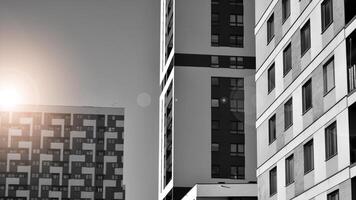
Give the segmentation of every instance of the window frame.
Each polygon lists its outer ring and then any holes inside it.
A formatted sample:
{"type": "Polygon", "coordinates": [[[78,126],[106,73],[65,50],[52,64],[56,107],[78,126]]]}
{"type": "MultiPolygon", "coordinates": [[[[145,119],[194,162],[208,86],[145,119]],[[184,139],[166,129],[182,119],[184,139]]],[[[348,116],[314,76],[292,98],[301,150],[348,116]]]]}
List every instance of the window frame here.
{"type": "Polygon", "coordinates": [[[329,193],[328,195],[327,193],[327,200],[336,200],[334,199],[339,200],[340,199],[339,196],[339,189],[335,190],[334,191],[329,193]],[[338,198],[335,198],[336,197],[338,198]]]}
{"type": "Polygon", "coordinates": [[[276,114],[275,114],[271,116],[268,121],[268,130],[269,140],[269,144],[272,144],[275,140],[276,142],[276,114]],[[271,124],[273,125],[273,132],[271,129],[271,127],[272,129],[271,124]]]}
{"type": "Polygon", "coordinates": [[[286,172],[285,180],[286,186],[290,185],[290,184],[294,183],[294,154],[292,154],[288,156],[285,160],[285,174],[286,172]]]}
{"type": "Polygon", "coordinates": [[[322,29],[322,33],[326,31],[333,22],[333,0],[324,0],[321,4],[321,21],[322,29]],[[329,20],[330,20],[327,24],[326,21],[326,13],[329,8],[330,13],[329,20]],[[330,8],[328,7],[329,5],[330,7],[330,8]]]}
{"type": "Polygon", "coordinates": [[[337,136],[337,124],[335,120],[334,122],[328,125],[325,129],[325,157],[326,161],[329,160],[338,154],[338,150],[337,143],[338,145],[337,136]],[[332,134],[331,138],[330,135],[330,134],[332,134]],[[328,145],[331,144],[331,146],[328,145]],[[330,138],[330,142],[329,140],[330,138]]]}
{"type": "Polygon", "coordinates": [[[302,89],[302,103],[303,109],[302,107],[303,113],[303,115],[309,111],[309,110],[313,108],[313,104],[312,91],[312,80],[311,78],[303,84],[302,89]],[[307,94],[308,96],[306,89],[309,85],[310,87],[310,104],[308,108],[306,104],[307,100],[307,94]]]}
{"type": "Polygon", "coordinates": [[[314,148],[313,139],[311,139],[303,145],[304,164],[304,174],[308,174],[310,172],[314,170],[314,148]],[[306,154],[310,153],[310,155],[309,156],[306,154]],[[310,160],[307,159],[310,158],[310,160]]]}
{"type": "Polygon", "coordinates": [[[310,24],[310,20],[308,20],[302,27],[300,30],[301,46],[301,57],[303,57],[304,56],[306,52],[308,52],[311,47],[311,33],[310,24]],[[307,36],[309,37],[306,37],[307,36]]]}
{"type": "Polygon", "coordinates": [[[275,63],[274,63],[268,68],[267,73],[267,77],[268,85],[267,83],[268,89],[268,94],[270,94],[275,88],[275,63]],[[272,71],[273,69],[273,73],[272,71]]]}
{"type": "Polygon", "coordinates": [[[291,13],[291,7],[290,0],[282,0],[282,24],[284,24],[284,23],[289,17],[291,13]]]}
{"type": "Polygon", "coordinates": [[[277,166],[273,167],[269,172],[269,193],[270,197],[271,197],[276,194],[277,194],[278,189],[277,188],[277,166]],[[272,174],[273,176],[273,181],[275,182],[272,182],[272,174]]]}
{"type": "Polygon", "coordinates": [[[269,17],[267,21],[267,45],[272,41],[275,35],[274,30],[274,13],[272,13],[269,17]]]}
{"type": "Polygon", "coordinates": [[[293,124],[293,98],[291,97],[284,105],[284,129],[285,131],[289,129],[293,124]],[[290,120],[288,124],[287,121],[288,123],[287,119],[289,119],[290,120]],[[288,118],[287,118],[287,114],[290,117],[288,118]],[[291,108],[288,108],[289,107],[291,108]]]}
{"type": "Polygon", "coordinates": [[[291,43],[289,43],[285,48],[283,51],[283,77],[284,77],[291,71],[293,67],[292,66],[292,52],[291,43]],[[286,57],[289,56],[289,59],[286,57]],[[289,53],[289,54],[286,53],[290,52],[289,53]],[[287,67],[288,65],[288,69],[287,67]]]}
{"type": "Polygon", "coordinates": [[[323,66],[323,80],[324,92],[324,96],[326,95],[335,88],[335,66],[334,57],[331,57],[323,66]],[[329,67],[332,62],[332,79],[332,87],[329,88],[328,85],[328,67],[329,67]]]}

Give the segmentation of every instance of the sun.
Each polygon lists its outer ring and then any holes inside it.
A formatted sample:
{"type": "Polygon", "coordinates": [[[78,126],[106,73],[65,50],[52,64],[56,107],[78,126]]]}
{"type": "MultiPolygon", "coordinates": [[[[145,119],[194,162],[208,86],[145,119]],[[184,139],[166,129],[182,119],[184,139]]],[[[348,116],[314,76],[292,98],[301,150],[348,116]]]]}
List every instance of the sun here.
{"type": "Polygon", "coordinates": [[[15,106],[19,104],[21,100],[21,96],[16,88],[7,86],[9,87],[1,87],[0,90],[0,105],[3,111],[4,110],[10,110],[15,108],[15,106]]]}

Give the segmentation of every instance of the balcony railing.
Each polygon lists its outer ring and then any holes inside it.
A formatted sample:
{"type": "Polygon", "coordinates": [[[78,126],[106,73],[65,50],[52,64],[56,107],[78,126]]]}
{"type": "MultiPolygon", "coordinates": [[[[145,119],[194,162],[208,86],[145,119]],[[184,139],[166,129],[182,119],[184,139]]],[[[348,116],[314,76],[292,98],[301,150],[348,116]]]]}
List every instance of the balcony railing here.
{"type": "Polygon", "coordinates": [[[349,88],[349,92],[351,92],[355,90],[356,88],[356,65],[352,65],[352,66],[348,68],[348,72],[349,88]]]}

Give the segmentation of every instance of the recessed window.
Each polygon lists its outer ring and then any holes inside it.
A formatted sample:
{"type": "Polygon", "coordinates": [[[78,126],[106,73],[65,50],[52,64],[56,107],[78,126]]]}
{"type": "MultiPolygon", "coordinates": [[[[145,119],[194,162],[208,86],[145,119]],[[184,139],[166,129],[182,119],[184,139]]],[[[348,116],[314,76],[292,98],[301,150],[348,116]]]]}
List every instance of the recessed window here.
{"type": "Polygon", "coordinates": [[[272,14],[268,20],[267,23],[267,44],[273,39],[274,35],[274,14],[272,14]]]}
{"type": "Polygon", "coordinates": [[[284,77],[292,68],[292,61],[291,48],[291,44],[290,44],[284,49],[283,54],[283,69],[284,71],[283,70],[284,77]]]}
{"type": "Polygon", "coordinates": [[[245,170],[243,166],[231,166],[230,169],[230,178],[233,179],[242,179],[246,178],[244,176],[245,172],[244,172],[245,170]]]}
{"type": "Polygon", "coordinates": [[[270,170],[269,175],[270,193],[270,196],[272,196],[277,193],[277,167],[274,167],[274,168],[270,170]]]}
{"type": "Polygon", "coordinates": [[[311,45],[310,42],[311,44],[310,31],[310,21],[309,21],[302,27],[301,32],[301,54],[302,56],[309,50],[311,45]]]}
{"type": "Polygon", "coordinates": [[[230,133],[235,134],[244,134],[244,123],[241,121],[231,121],[230,125],[231,123],[230,133]]]}
{"type": "Polygon", "coordinates": [[[293,115],[292,98],[290,98],[284,105],[284,113],[285,121],[284,119],[285,125],[285,130],[286,130],[290,127],[292,126],[293,122],[293,115]]]}
{"type": "Polygon", "coordinates": [[[243,15],[234,14],[230,14],[229,17],[229,25],[232,26],[243,26],[243,15]]]}
{"type": "Polygon", "coordinates": [[[211,37],[211,45],[214,46],[219,46],[219,35],[215,34],[214,33],[211,37]]]}
{"type": "Polygon", "coordinates": [[[321,5],[321,9],[322,23],[322,30],[323,32],[332,24],[333,20],[333,9],[332,0],[324,0],[321,5]]]}
{"type": "Polygon", "coordinates": [[[212,23],[212,25],[216,25],[219,24],[219,14],[217,13],[212,13],[212,19],[211,17],[212,23]]]}
{"type": "Polygon", "coordinates": [[[218,152],[219,150],[219,144],[217,143],[212,143],[212,144],[211,148],[212,152],[218,152]]]}
{"type": "Polygon", "coordinates": [[[268,93],[270,93],[275,87],[275,65],[273,64],[268,70],[268,93]]]}
{"type": "Polygon", "coordinates": [[[244,90],[244,79],[242,78],[231,78],[230,81],[230,89],[233,90],[244,90]]]}
{"type": "Polygon", "coordinates": [[[274,114],[269,120],[269,142],[270,144],[276,140],[276,115],[274,114]]]}
{"type": "Polygon", "coordinates": [[[307,112],[308,110],[312,108],[312,83],[311,79],[307,81],[302,87],[303,104],[303,114],[307,112]]]}
{"type": "Polygon", "coordinates": [[[220,121],[218,120],[212,120],[212,129],[215,130],[219,130],[220,128],[220,121]]]}
{"type": "Polygon", "coordinates": [[[230,35],[229,40],[229,42],[230,46],[235,47],[243,47],[243,36],[237,35],[230,35]]]}
{"type": "Polygon", "coordinates": [[[293,154],[291,155],[287,158],[286,158],[285,162],[286,172],[286,185],[288,185],[294,182],[294,158],[293,154]]]}
{"type": "Polygon", "coordinates": [[[304,172],[305,174],[313,170],[314,168],[314,155],[313,140],[308,141],[303,147],[304,153],[304,172]]]}
{"type": "Polygon", "coordinates": [[[282,18],[283,24],[286,20],[290,15],[290,0],[282,0],[282,18]]]}
{"type": "Polygon", "coordinates": [[[325,139],[326,157],[326,161],[337,154],[337,129],[336,122],[334,122],[325,129],[325,139]]]}
{"type": "Polygon", "coordinates": [[[218,68],[219,68],[219,56],[211,56],[211,67],[218,68]]]}
{"type": "Polygon", "coordinates": [[[230,62],[230,68],[235,69],[237,68],[237,58],[234,56],[233,56],[229,58],[230,62]]]}
{"type": "Polygon", "coordinates": [[[211,107],[215,108],[219,107],[219,99],[212,99],[211,102],[211,107]]]}
{"type": "Polygon", "coordinates": [[[331,193],[327,195],[327,200],[339,200],[339,190],[335,190],[337,191],[334,191],[331,193]]]}
{"type": "Polygon", "coordinates": [[[219,86],[219,78],[215,77],[212,77],[211,80],[212,86],[219,86]]]}
{"type": "Polygon", "coordinates": [[[335,85],[334,70],[334,59],[332,58],[323,66],[323,70],[324,86],[324,94],[326,94],[333,89],[335,85]]]}
{"type": "Polygon", "coordinates": [[[219,165],[212,165],[212,178],[216,178],[220,177],[220,169],[219,165]]]}

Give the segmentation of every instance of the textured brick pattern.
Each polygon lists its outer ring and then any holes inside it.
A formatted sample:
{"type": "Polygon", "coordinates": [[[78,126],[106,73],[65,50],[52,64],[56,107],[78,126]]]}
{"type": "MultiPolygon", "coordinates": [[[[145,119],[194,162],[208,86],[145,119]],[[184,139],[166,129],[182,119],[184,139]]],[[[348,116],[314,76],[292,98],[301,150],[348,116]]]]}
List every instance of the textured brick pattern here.
{"type": "MultiPolygon", "coordinates": [[[[0,117],[0,199],[28,199],[32,200],[43,199],[124,199],[124,188],[122,183],[123,173],[123,129],[124,115],[93,114],[40,112],[1,112],[0,117]]],[[[100,111],[100,107],[95,109],[100,111]]]]}

